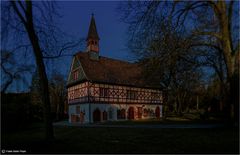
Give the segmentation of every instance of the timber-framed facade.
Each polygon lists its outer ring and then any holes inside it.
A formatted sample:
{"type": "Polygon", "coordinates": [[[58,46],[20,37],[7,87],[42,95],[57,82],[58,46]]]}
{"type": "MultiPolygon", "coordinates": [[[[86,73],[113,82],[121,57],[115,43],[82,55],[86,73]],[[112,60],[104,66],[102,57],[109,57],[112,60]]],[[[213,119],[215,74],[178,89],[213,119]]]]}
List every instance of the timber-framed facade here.
{"type": "Polygon", "coordinates": [[[164,97],[163,91],[158,87],[149,86],[143,79],[141,67],[137,64],[105,57],[99,56],[99,36],[98,36],[94,17],[92,16],[87,39],[87,51],[83,52],[79,52],[74,55],[68,79],[68,85],[67,83],[68,93],[69,115],[69,122],[89,123],[106,121],[111,120],[141,119],[150,118],[161,118],[162,116],[164,97]]]}

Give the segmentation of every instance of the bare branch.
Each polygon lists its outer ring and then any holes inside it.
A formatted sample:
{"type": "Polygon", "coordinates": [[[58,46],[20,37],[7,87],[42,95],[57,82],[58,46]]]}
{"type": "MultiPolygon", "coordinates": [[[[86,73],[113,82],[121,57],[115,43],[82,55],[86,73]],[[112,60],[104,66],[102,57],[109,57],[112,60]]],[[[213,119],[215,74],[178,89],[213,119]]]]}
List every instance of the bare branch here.
{"type": "Polygon", "coordinates": [[[26,10],[23,5],[21,1],[17,1],[20,6],[25,14],[26,14],[26,10]]]}
{"type": "Polygon", "coordinates": [[[191,11],[197,8],[199,8],[203,6],[207,6],[206,5],[204,2],[200,1],[198,1],[191,3],[192,2],[187,3],[187,4],[184,8],[180,9],[176,12],[174,16],[177,15],[178,15],[177,18],[177,25],[179,25],[179,22],[182,16],[184,17],[182,23],[184,23],[186,17],[189,13],[189,11],[191,11]]]}
{"type": "Polygon", "coordinates": [[[47,56],[43,56],[44,59],[52,59],[61,57],[66,56],[73,56],[73,54],[62,54],[64,51],[75,47],[79,45],[79,43],[83,41],[83,39],[81,39],[81,40],[75,43],[73,42],[68,42],[64,44],[58,53],[58,55],[52,56],[47,54],[46,52],[44,53],[48,55],[47,56]]]}
{"type": "Polygon", "coordinates": [[[20,12],[17,6],[16,5],[15,1],[10,1],[14,9],[14,10],[21,20],[24,25],[25,25],[26,27],[27,23],[24,17],[20,12]]]}
{"type": "Polygon", "coordinates": [[[196,31],[192,33],[195,37],[196,36],[202,35],[215,37],[216,39],[221,40],[222,38],[222,37],[219,33],[213,32],[207,32],[201,31],[203,32],[199,31],[196,31]]]}
{"type": "Polygon", "coordinates": [[[199,47],[204,46],[211,47],[219,51],[220,53],[222,50],[219,46],[209,43],[205,42],[207,43],[200,42],[202,43],[196,43],[189,45],[192,47],[201,46],[199,47]]]}

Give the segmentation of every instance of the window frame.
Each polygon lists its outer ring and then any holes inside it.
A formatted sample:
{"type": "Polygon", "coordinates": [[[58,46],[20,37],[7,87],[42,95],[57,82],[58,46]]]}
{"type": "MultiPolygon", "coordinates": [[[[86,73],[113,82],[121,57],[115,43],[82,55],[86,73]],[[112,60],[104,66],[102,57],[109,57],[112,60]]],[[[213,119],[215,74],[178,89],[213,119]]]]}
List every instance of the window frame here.
{"type": "Polygon", "coordinates": [[[136,100],[137,98],[137,91],[129,90],[127,90],[127,99],[136,100]]]}
{"type": "Polygon", "coordinates": [[[109,97],[109,88],[99,87],[99,97],[109,97]]]}

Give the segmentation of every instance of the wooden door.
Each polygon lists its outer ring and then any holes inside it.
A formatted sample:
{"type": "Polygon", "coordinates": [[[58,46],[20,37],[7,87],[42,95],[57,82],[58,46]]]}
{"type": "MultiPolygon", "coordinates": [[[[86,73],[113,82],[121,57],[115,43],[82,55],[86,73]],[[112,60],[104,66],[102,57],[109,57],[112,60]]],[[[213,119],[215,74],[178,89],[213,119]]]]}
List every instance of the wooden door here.
{"type": "Polygon", "coordinates": [[[101,120],[101,111],[97,108],[98,109],[94,110],[93,115],[93,122],[100,122],[101,120]]]}
{"type": "Polygon", "coordinates": [[[129,120],[134,119],[134,108],[133,107],[129,107],[128,112],[128,119],[131,119],[129,120]]]}
{"type": "Polygon", "coordinates": [[[138,118],[142,118],[142,107],[138,107],[138,118]]]}
{"type": "Polygon", "coordinates": [[[158,105],[155,110],[155,112],[156,118],[160,118],[160,109],[158,105]]]}

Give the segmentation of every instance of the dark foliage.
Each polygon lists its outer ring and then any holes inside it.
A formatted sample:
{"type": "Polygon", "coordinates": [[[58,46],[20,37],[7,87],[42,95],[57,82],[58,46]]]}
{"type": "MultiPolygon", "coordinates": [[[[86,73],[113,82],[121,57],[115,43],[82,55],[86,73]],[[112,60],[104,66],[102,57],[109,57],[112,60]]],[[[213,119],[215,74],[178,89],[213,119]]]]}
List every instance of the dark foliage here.
{"type": "Polygon", "coordinates": [[[33,123],[40,122],[42,121],[42,108],[40,105],[36,104],[32,104],[31,101],[30,93],[11,93],[3,94],[2,92],[1,97],[1,123],[1,127],[2,131],[9,131],[25,129],[27,126],[33,123]]]}

